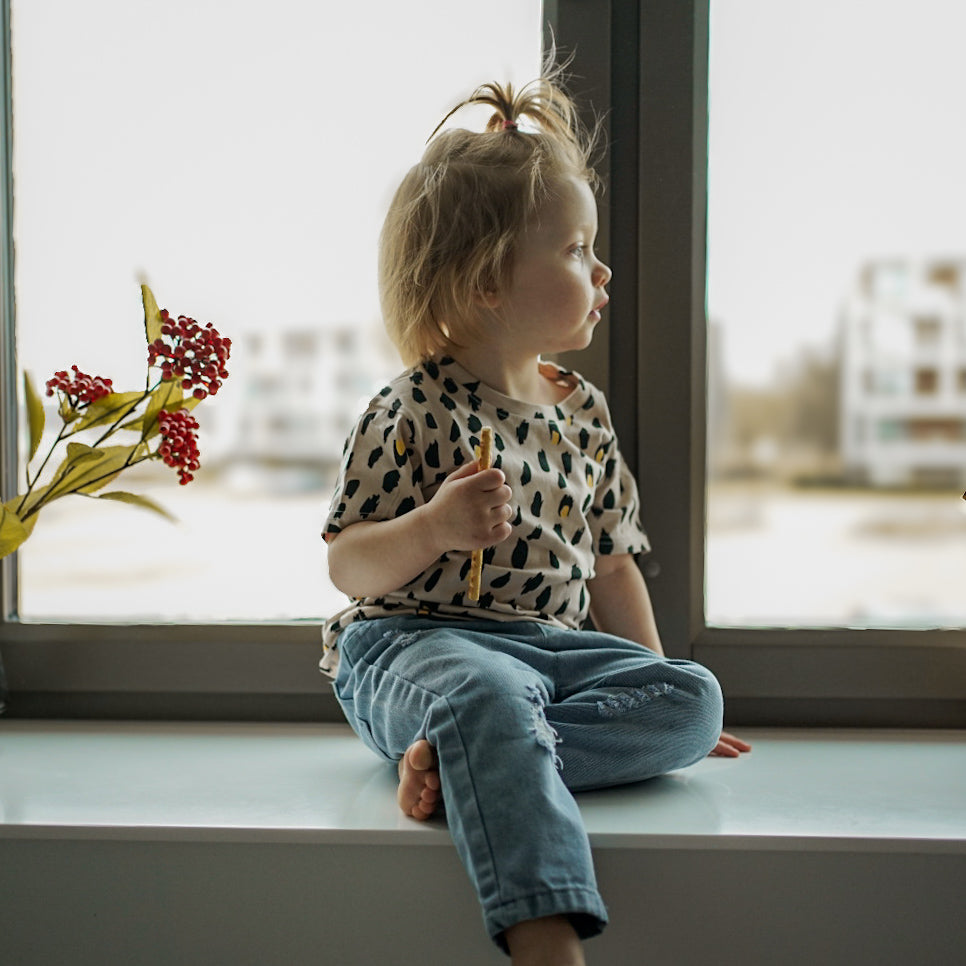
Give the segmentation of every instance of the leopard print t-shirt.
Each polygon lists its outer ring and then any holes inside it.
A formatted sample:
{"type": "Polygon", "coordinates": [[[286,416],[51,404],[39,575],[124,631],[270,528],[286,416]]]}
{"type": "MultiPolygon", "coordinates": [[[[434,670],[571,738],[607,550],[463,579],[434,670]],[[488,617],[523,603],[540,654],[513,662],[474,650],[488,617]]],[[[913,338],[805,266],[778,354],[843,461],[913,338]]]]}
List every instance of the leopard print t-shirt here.
{"type": "Polygon", "coordinates": [[[493,466],[501,468],[512,491],[512,536],[484,552],[480,600],[472,603],[467,596],[471,551],[448,551],[397,592],[374,598],[358,598],[324,623],[322,671],[334,678],[338,664],[337,636],[352,621],[410,614],[451,619],[535,620],[566,628],[580,628],[590,606],[586,583],[594,574],[597,555],[644,552],[650,547],[640,523],[638,490],[632,474],[622,459],[603,393],[577,374],[541,362],[542,375],[571,391],[559,404],[543,407],[508,398],[478,380],[449,357],[423,363],[400,375],[374,398],[350,434],[323,534],[327,540],[355,522],[393,519],[428,503],[449,473],[474,459],[483,426],[493,427],[493,466]]]}

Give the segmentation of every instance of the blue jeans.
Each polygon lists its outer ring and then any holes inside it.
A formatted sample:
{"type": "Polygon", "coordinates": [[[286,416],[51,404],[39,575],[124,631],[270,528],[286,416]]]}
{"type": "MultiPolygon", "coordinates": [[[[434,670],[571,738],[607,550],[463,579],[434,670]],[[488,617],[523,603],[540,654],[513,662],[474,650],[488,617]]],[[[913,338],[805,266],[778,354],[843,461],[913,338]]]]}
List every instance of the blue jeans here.
{"type": "Polygon", "coordinates": [[[409,616],[358,622],[347,627],[339,639],[340,665],[335,691],[350,724],[371,749],[389,761],[398,761],[412,742],[424,737],[436,748],[448,822],[456,847],[478,893],[488,933],[505,950],[502,932],[520,921],[565,913],[583,938],[601,931],[608,917],[596,885],[589,843],[572,792],[639,781],[690,765],[706,756],[716,744],[722,726],[722,698],[718,682],[708,670],[692,662],[663,658],[632,642],[596,632],[563,630],[535,622],[443,621],[409,616]]]}

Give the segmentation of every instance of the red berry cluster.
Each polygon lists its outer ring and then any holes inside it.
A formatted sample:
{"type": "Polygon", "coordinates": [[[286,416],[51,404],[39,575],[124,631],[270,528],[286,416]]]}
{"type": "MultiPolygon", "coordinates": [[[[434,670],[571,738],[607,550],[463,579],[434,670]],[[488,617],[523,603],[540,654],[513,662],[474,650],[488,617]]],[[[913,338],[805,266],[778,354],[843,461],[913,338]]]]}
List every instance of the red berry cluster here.
{"type": "Polygon", "coordinates": [[[162,378],[165,382],[179,377],[185,390],[193,390],[193,395],[200,400],[216,394],[224,379],[228,377],[226,366],[230,354],[231,340],[221,336],[210,322],[203,327],[193,319],[183,316],[174,321],[166,309],[160,312],[162,323],[161,330],[162,336],[148,345],[148,365],[153,366],[161,359],[162,378]]]}
{"type": "Polygon", "coordinates": [[[112,380],[100,377],[93,377],[80,371],[77,366],[72,365],[73,379],[66,370],[55,372],[54,377],[46,382],[46,396],[53,396],[56,390],[63,393],[68,397],[69,404],[75,408],[82,404],[89,404],[112,393],[112,380]]]}
{"type": "Polygon", "coordinates": [[[200,468],[198,444],[195,432],[199,427],[197,420],[185,409],[172,412],[163,410],[157,415],[162,439],[158,452],[166,465],[178,469],[181,485],[188,484],[193,478],[193,472],[200,468]]]}

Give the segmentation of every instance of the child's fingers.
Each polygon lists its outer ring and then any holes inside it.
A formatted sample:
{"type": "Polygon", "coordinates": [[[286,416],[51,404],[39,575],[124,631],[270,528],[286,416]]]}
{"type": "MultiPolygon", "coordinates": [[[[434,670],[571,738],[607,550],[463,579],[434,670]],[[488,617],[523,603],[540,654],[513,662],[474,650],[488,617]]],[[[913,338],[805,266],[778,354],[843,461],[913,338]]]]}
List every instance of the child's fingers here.
{"type": "Polygon", "coordinates": [[[482,489],[488,490],[495,489],[504,483],[506,477],[502,470],[494,467],[489,469],[481,470],[474,474],[476,481],[482,489]]]}
{"type": "Polygon", "coordinates": [[[491,530],[487,546],[494,546],[506,540],[512,535],[513,531],[512,526],[508,520],[499,523],[491,530]]]}
{"type": "Polygon", "coordinates": [[[464,465],[451,472],[444,481],[444,485],[472,479],[472,486],[481,490],[494,490],[500,487],[505,481],[505,476],[501,469],[493,468],[480,470],[477,461],[464,465]]]}
{"type": "Polygon", "coordinates": [[[486,470],[474,475],[471,485],[478,493],[482,494],[490,501],[489,505],[494,506],[507,502],[513,496],[510,488],[505,482],[505,477],[501,470],[486,470]]]}
{"type": "Polygon", "coordinates": [[[499,470],[492,469],[479,472],[459,482],[459,488],[453,490],[453,494],[458,494],[465,507],[473,506],[477,510],[487,510],[499,507],[509,502],[512,497],[512,489],[506,484],[504,474],[499,470]]]}
{"type": "Polygon", "coordinates": [[[446,478],[446,482],[455,481],[473,476],[478,473],[478,465],[476,461],[464,464],[449,474],[446,478]]]}

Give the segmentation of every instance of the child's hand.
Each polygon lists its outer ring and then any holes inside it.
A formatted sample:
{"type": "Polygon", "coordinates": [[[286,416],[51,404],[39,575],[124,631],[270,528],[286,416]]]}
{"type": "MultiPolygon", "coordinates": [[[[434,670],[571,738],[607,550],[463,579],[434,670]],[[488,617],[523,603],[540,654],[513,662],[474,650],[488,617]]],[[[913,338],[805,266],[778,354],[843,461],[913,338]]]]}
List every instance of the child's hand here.
{"type": "Polygon", "coordinates": [[[512,529],[508,521],[514,514],[509,502],[513,494],[501,469],[490,469],[479,471],[477,462],[473,462],[458,469],[449,475],[427,505],[427,510],[431,512],[430,520],[442,553],[448,550],[471,550],[500,543],[510,536],[512,529]]]}

